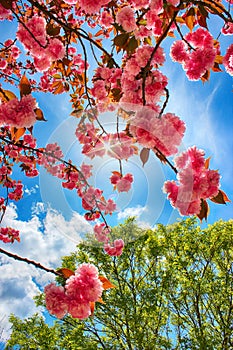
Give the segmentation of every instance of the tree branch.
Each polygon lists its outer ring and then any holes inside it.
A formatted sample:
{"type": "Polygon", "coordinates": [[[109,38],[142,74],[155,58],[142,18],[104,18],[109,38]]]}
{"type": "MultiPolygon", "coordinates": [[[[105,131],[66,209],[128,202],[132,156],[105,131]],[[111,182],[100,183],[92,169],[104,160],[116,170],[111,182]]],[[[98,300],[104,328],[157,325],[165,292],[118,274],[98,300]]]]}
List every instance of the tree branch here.
{"type": "Polygon", "coordinates": [[[61,276],[61,274],[55,270],[51,268],[48,268],[44,266],[39,263],[24,257],[19,256],[16,254],[14,254],[1,248],[0,249],[0,253],[1,253],[8,256],[9,257],[14,259],[15,260],[26,262],[27,264],[31,264],[35,266],[37,268],[44,270],[44,271],[52,273],[58,276],[61,276]]]}

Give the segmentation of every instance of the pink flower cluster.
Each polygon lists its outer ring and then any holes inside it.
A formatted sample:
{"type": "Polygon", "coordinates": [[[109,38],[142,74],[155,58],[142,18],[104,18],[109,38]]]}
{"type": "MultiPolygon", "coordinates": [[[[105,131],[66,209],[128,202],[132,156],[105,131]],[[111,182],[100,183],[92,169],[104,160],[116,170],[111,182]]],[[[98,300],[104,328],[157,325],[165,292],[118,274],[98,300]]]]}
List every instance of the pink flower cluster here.
{"type": "Polygon", "coordinates": [[[116,16],[116,22],[121,25],[126,32],[131,32],[135,30],[137,28],[136,21],[133,9],[129,6],[127,6],[120,9],[116,16]]]}
{"type": "Polygon", "coordinates": [[[21,199],[23,195],[23,187],[24,187],[20,180],[19,181],[14,183],[14,190],[8,194],[8,197],[9,199],[17,201],[21,199]]]}
{"type": "Polygon", "coordinates": [[[93,87],[91,90],[92,94],[98,101],[98,111],[112,110],[114,109],[113,102],[115,102],[114,95],[111,94],[112,91],[119,91],[119,97],[121,90],[121,85],[120,83],[122,75],[122,70],[119,68],[97,67],[95,75],[93,79],[93,87]]]}
{"type": "Polygon", "coordinates": [[[96,224],[93,229],[94,231],[95,238],[100,242],[107,243],[109,241],[109,237],[108,236],[110,232],[110,229],[107,227],[106,227],[105,223],[100,223],[102,224],[96,224]]]}
{"type": "Polygon", "coordinates": [[[65,54],[65,48],[61,41],[57,38],[51,38],[47,36],[46,29],[46,22],[44,18],[37,15],[35,15],[29,19],[25,26],[20,23],[18,27],[17,37],[22,43],[26,49],[30,51],[31,54],[34,58],[34,65],[38,71],[44,71],[48,70],[52,62],[59,59],[63,58],[65,54]]]}
{"type": "Polygon", "coordinates": [[[192,147],[175,158],[175,164],[178,171],[177,177],[179,182],[179,185],[174,181],[165,181],[163,191],[168,194],[168,197],[173,207],[178,209],[181,215],[198,215],[201,209],[201,198],[203,200],[214,197],[218,194],[220,183],[219,185],[220,176],[218,171],[208,169],[205,162],[204,151],[200,150],[195,147],[192,147]]]}
{"type": "Polygon", "coordinates": [[[214,41],[212,36],[209,31],[203,28],[198,28],[195,32],[189,33],[184,37],[186,42],[180,40],[173,43],[170,50],[170,54],[173,60],[173,61],[181,63],[187,75],[190,80],[198,80],[204,75],[206,71],[212,68],[217,54],[218,54],[217,50],[214,46],[214,41]],[[190,46],[186,43],[188,42],[190,46]],[[192,50],[189,48],[192,47],[192,50]]]}
{"type": "Polygon", "coordinates": [[[106,141],[108,143],[107,147],[108,151],[107,154],[113,158],[120,159],[127,159],[134,155],[136,151],[136,149],[133,143],[134,142],[133,138],[128,136],[123,132],[118,132],[120,133],[108,134],[106,141]]]}
{"type": "Polygon", "coordinates": [[[143,108],[138,110],[135,115],[131,118],[130,125],[130,132],[137,140],[142,146],[155,150],[159,150],[161,152],[166,156],[169,156],[178,153],[178,147],[181,143],[185,130],[185,126],[184,122],[180,120],[181,119],[173,114],[168,113],[159,117],[156,112],[148,108],[143,108]]]}
{"type": "Polygon", "coordinates": [[[16,239],[19,243],[20,242],[19,231],[14,229],[10,227],[4,227],[6,228],[0,227],[0,241],[3,241],[5,243],[13,243],[16,239]]]}
{"type": "MultiPolygon", "coordinates": [[[[148,45],[144,45],[137,48],[135,52],[130,58],[126,57],[126,61],[124,69],[121,80],[121,87],[122,95],[120,102],[132,104],[141,105],[142,103],[142,79],[143,79],[141,74],[142,70],[147,64],[151,57],[154,48],[148,45]]],[[[159,101],[161,97],[164,93],[164,89],[167,85],[168,82],[166,77],[158,70],[151,70],[147,76],[145,82],[145,97],[147,104],[151,104],[153,105],[159,101]]],[[[158,48],[151,62],[151,66],[156,68],[164,63],[165,57],[164,52],[162,48],[158,48]]]]}
{"type": "Polygon", "coordinates": [[[117,188],[118,192],[127,192],[130,190],[132,182],[133,182],[133,178],[132,174],[129,174],[129,173],[123,176],[118,172],[114,171],[112,176],[110,178],[111,184],[113,184],[116,190],[117,188]]]}
{"type": "Polygon", "coordinates": [[[75,318],[83,319],[88,317],[91,315],[91,311],[90,302],[96,302],[102,295],[103,287],[102,283],[99,278],[98,269],[92,264],[84,263],[79,266],[74,275],[70,276],[66,281],[65,287],[58,286],[52,283],[44,288],[45,296],[46,306],[49,312],[59,318],[63,317],[68,313],[75,318]]]}
{"type": "Polygon", "coordinates": [[[124,246],[124,242],[122,239],[114,240],[112,246],[109,242],[109,238],[110,228],[106,226],[105,222],[100,224],[96,224],[94,227],[94,234],[96,239],[100,242],[104,243],[104,249],[107,254],[111,256],[119,256],[122,254],[124,246]]]}
{"type": "Polygon", "coordinates": [[[15,98],[7,102],[0,104],[0,124],[10,125],[19,128],[27,127],[28,128],[32,126],[35,123],[36,119],[36,115],[34,111],[36,108],[36,100],[30,95],[25,95],[27,96],[23,96],[21,100],[19,100],[15,98]]]}
{"type": "Polygon", "coordinates": [[[124,246],[124,241],[122,239],[118,239],[113,242],[113,246],[112,247],[109,243],[105,243],[104,245],[104,249],[107,254],[111,256],[120,256],[122,253],[124,246]]]}
{"type": "Polygon", "coordinates": [[[227,72],[231,75],[233,76],[233,43],[232,46],[231,44],[227,50],[226,54],[223,59],[223,63],[227,72]]]}
{"type": "Polygon", "coordinates": [[[78,139],[80,143],[84,145],[82,151],[82,153],[86,155],[92,159],[96,156],[100,156],[101,157],[105,154],[106,150],[104,145],[104,141],[98,135],[98,133],[99,129],[95,128],[94,124],[86,123],[88,124],[83,125],[79,125],[77,129],[76,130],[75,134],[78,139]]]}
{"type": "Polygon", "coordinates": [[[9,18],[10,14],[11,16],[11,11],[7,9],[0,4],[0,20],[4,20],[8,18],[9,18]]]}
{"type": "Polygon", "coordinates": [[[56,143],[52,144],[47,144],[44,150],[44,154],[38,154],[38,158],[37,163],[40,165],[44,166],[47,171],[54,176],[57,176],[58,178],[62,178],[64,177],[64,173],[63,173],[66,168],[66,167],[61,161],[63,154],[60,146],[56,143]]]}
{"type": "Polygon", "coordinates": [[[96,156],[103,157],[106,153],[110,156],[117,159],[127,159],[133,155],[136,151],[134,144],[134,140],[123,132],[116,133],[105,135],[98,135],[99,129],[95,128],[93,124],[88,123],[80,126],[76,129],[76,135],[80,143],[84,145],[82,151],[86,155],[92,159],[96,156]]]}
{"type": "MultiPolygon", "coordinates": [[[[99,1],[93,0],[80,0],[79,3],[78,3],[81,8],[81,10],[85,11],[86,14],[95,14],[99,12],[102,6],[106,5],[109,1],[110,0],[97,0],[99,1]]],[[[77,2],[76,0],[75,2],[77,2]]]]}

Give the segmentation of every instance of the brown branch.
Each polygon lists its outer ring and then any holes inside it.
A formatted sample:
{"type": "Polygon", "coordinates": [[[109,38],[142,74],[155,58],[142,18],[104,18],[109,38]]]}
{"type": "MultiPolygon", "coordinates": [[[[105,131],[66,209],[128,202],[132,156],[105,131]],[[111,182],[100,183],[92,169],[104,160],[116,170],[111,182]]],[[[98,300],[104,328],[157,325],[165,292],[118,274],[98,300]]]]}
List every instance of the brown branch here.
{"type": "Polygon", "coordinates": [[[146,65],[143,69],[143,73],[142,88],[142,95],[143,105],[145,106],[146,104],[145,89],[147,73],[150,68],[153,58],[157,50],[160,46],[162,42],[166,37],[170,29],[178,14],[178,11],[175,11],[169,23],[164,31],[157,41],[156,45],[153,50],[149,60],[148,61],[146,65]]]}
{"type": "Polygon", "coordinates": [[[26,262],[27,264],[31,264],[35,266],[37,268],[44,270],[44,271],[52,273],[58,276],[61,276],[61,274],[55,270],[50,268],[48,268],[44,266],[39,263],[24,257],[19,256],[16,254],[14,254],[1,248],[0,249],[0,253],[7,255],[7,256],[16,260],[26,262]]]}
{"type": "Polygon", "coordinates": [[[169,98],[169,90],[166,88],[164,88],[164,89],[166,96],[166,97],[161,110],[158,117],[161,118],[162,115],[167,106],[167,105],[169,98]]]}

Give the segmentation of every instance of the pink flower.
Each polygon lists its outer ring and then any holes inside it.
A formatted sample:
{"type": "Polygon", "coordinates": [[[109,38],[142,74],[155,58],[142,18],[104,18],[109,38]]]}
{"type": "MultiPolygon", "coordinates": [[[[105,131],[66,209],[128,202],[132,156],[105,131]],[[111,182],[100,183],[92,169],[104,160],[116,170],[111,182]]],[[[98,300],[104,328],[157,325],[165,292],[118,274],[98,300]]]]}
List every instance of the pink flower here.
{"type": "Polygon", "coordinates": [[[93,96],[97,98],[99,100],[103,100],[107,95],[107,93],[105,87],[105,82],[102,80],[98,80],[94,82],[94,85],[91,91],[92,91],[93,96]]]}
{"type": "Polygon", "coordinates": [[[204,74],[206,70],[208,70],[213,66],[216,55],[216,50],[213,48],[205,47],[207,48],[198,48],[190,54],[188,59],[184,63],[184,71],[185,69],[187,75],[190,80],[198,80],[204,74]]]}
{"type": "Polygon", "coordinates": [[[151,0],[150,3],[150,7],[153,11],[154,9],[158,14],[162,11],[163,7],[163,0],[151,0]]]}
{"type": "Polygon", "coordinates": [[[133,9],[129,6],[125,6],[127,7],[124,7],[117,13],[116,18],[116,22],[121,25],[126,32],[130,32],[136,29],[137,27],[133,9]]]}
{"type": "Polygon", "coordinates": [[[134,8],[139,9],[144,8],[148,8],[150,1],[151,0],[133,0],[131,1],[134,8]]]}
{"type": "Polygon", "coordinates": [[[64,2],[70,5],[75,5],[77,2],[77,0],[64,0],[64,2]]]}
{"type": "Polygon", "coordinates": [[[34,65],[37,70],[41,72],[47,71],[50,67],[52,62],[51,63],[51,59],[46,55],[44,55],[40,57],[34,57],[34,65]]]}
{"type": "Polygon", "coordinates": [[[205,154],[203,150],[199,149],[198,149],[194,146],[195,147],[188,148],[188,150],[183,152],[178,156],[174,159],[174,161],[176,168],[181,170],[191,165],[191,167],[194,171],[198,173],[203,167],[204,169],[205,160],[204,156],[205,154]]]}
{"type": "Polygon", "coordinates": [[[187,47],[185,43],[181,40],[177,40],[179,41],[174,42],[171,47],[170,52],[171,57],[173,61],[177,62],[182,63],[188,59],[188,54],[186,51],[187,47]]]}
{"type": "Polygon", "coordinates": [[[107,242],[104,246],[104,249],[107,254],[111,256],[120,256],[122,253],[124,246],[124,241],[122,239],[118,239],[113,242],[113,246],[112,246],[108,243],[107,242]]]}
{"type": "Polygon", "coordinates": [[[127,174],[119,180],[116,185],[116,190],[117,188],[118,192],[127,192],[131,189],[131,185],[133,181],[133,177],[132,174],[127,174]]]}
{"type": "MultiPolygon", "coordinates": [[[[0,227],[0,241],[3,241],[5,243],[13,243],[16,239],[19,243],[20,242],[19,231],[14,229],[10,227],[0,227]]],[[[0,204],[2,210],[4,207],[3,203],[1,203],[0,204]]],[[[0,198],[2,202],[3,198],[0,198]]]]}
{"type": "Polygon", "coordinates": [[[81,171],[83,175],[85,178],[85,179],[89,179],[87,178],[91,177],[92,173],[91,170],[93,166],[91,165],[85,164],[83,163],[80,168],[81,168],[81,171]]]}
{"type": "Polygon", "coordinates": [[[205,165],[204,152],[194,147],[190,148],[179,156],[175,158],[175,165],[179,171],[177,177],[179,184],[174,181],[166,181],[163,188],[164,192],[167,194],[172,206],[178,209],[181,215],[195,215],[199,214],[201,207],[201,200],[205,200],[216,196],[219,191],[219,183],[220,177],[218,171],[207,169],[205,165]]]}
{"type": "Polygon", "coordinates": [[[107,236],[108,235],[110,231],[109,230],[104,223],[99,224],[95,225],[93,231],[94,229],[95,238],[100,242],[102,242],[107,243],[109,239],[107,236]]]}
{"type": "Polygon", "coordinates": [[[102,284],[98,277],[98,269],[92,264],[82,263],[75,272],[75,275],[72,275],[66,282],[66,287],[65,285],[67,295],[70,299],[74,299],[81,304],[85,304],[89,302],[95,302],[101,297],[103,289],[102,284]]]}
{"type": "Polygon", "coordinates": [[[89,14],[94,14],[99,12],[102,6],[103,6],[109,2],[109,0],[97,0],[99,1],[93,0],[80,0],[79,3],[80,6],[82,10],[89,14]]]}
{"type": "Polygon", "coordinates": [[[232,35],[233,33],[233,23],[229,22],[227,22],[222,29],[223,30],[221,30],[224,35],[232,35]]]}
{"type": "Polygon", "coordinates": [[[88,278],[98,278],[98,270],[96,266],[92,264],[88,263],[83,263],[77,268],[76,273],[87,277],[88,278]]]}
{"type": "Polygon", "coordinates": [[[140,144],[147,148],[150,148],[156,150],[157,149],[161,152],[166,156],[169,156],[176,153],[181,142],[185,131],[185,126],[184,122],[180,120],[180,118],[170,113],[168,113],[159,118],[157,117],[158,113],[146,107],[136,112],[135,116],[131,118],[130,131],[140,144]]]}
{"type": "Polygon", "coordinates": [[[56,60],[61,59],[64,57],[65,53],[65,48],[61,41],[59,39],[55,38],[51,39],[47,48],[46,51],[47,54],[52,61],[56,60]]]}
{"type": "Polygon", "coordinates": [[[108,199],[106,205],[104,209],[105,215],[108,214],[112,214],[116,209],[116,204],[112,199],[108,199]]]}
{"type": "Polygon", "coordinates": [[[54,315],[58,318],[60,318],[64,317],[68,310],[68,300],[63,287],[59,286],[57,286],[53,283],[52,283],[48,285],[44,288],[45,296],[46,307],[50,313],[54,315]]]}
{"type": "Polygon", "coordinates": [[[121,174],[117,172],[113,172],[113,174],[110,179],[111,183],[115,186],[119,193],[120,192],[127,192],[130,190],[132,182],[133,182],[133,178],[132,174],[129,174],[129,173],[122,177],[122,175],[121,174]]]}
{"type": "Polygon", "coordinates": [[[111,15],[108,11],[103,11],[101,14],[100,20],[100,24],[105,28],[109,28],[112,24],[114,21],[114,20],[111,15]]]}
{"type": "Polygon", "coordinates": [[[8,64],[6,60],[0,59],[0,69],[4,70],[7,66],[8,64]]]}
{"type": "Polygon", "coordinates": [[[35,15],[31,18],[30,18],[26,24],[28,30],[20,23],[18,27],[17,36],[17,37],[22,43],[25,47],[26,49],[30,50],[33,55],[39,56],[44,53],[43,52],[43,47],[44,49],[47,43],[46,36],[46,22],[44,18],[45,17],[35,15]]]}
{"type": "Polygon", "coordinates": [[[109,155],[114,158],[119,159],[127,159],[132,156],[135,152],[135,150],[132,143],[133,142],[132,138],[124,134],[126,133],[120,132],[122,133],[114,134],[110,134],[109,138],[108,139],[109,146],[108,155],[109,155]]]}
{"type": "Polygon", "coordinates": [[[84,319],[90,316],[91,314],[90,304],[88,302],[86,303],[80,303],[76,300],[75,299],[71,299],[69,300],[68,311],[72,317],[82,319],[84,319]]]}
{"type": "Polygon", "coordinates": [[[29,128],[30,127],[35,123],[36,119],[36,115],[34,111],[36,107],[36,100],[30,95],[25,95],[27,96],[23,96],[21,100],[19,100],[15,98],[7,102],[0,105],[0,124],[4,124],[14,126],[20,128],[25,127],[29,128]]]}
{"type": "Polygon", "coordinates": [[[159,18],[156,10],[149,10],[146,14],[146,18],[147,22],[146,26],[148,29],[152,29],[153,34],[158,36],[162,34],[162,24],[163,24],[161,19],[159,18]]]}
{"type": "Polygon", "coordinates": [[[187,76],[190,80],[197,80],[201,78],[205,73],[207,71],[212,68],[215,60],[216,55],[218,54],[218,50],[214,46],[214,40],[209,31],[203,28],[198,28],[195,32],[189,33],[184,37],[186,42],[180,41],[175,42],[171,47],[170,54],[173,60],[178,62],[182,64],[183,68],[186,72],[187,76]],[[190,44],[192,49],[185,43],[187,42],[190,44]]]}
{"type": "Polygon", "coordinates": [[[11,13],[11,11],[7,9],[0,4],[0,20],[3,20],[8,18],[11,13]]]}
{"type": "Polygon", "coordinates": [[[227,72],[231,75],[233,75],[233,44],[231,44],[227,50],[226,54],[223,59],[223,64],[227,72]]]}
{"type": "Polygon", "coordinates": [[[202,28],[198,28],[196,31],[188,33],[185,37],[185,38],[190,44],[196,48],[198,47],[203,48],[208,48],[206,47],[213,48],[213,38],[209,31],[206,29],[202,28]]]}

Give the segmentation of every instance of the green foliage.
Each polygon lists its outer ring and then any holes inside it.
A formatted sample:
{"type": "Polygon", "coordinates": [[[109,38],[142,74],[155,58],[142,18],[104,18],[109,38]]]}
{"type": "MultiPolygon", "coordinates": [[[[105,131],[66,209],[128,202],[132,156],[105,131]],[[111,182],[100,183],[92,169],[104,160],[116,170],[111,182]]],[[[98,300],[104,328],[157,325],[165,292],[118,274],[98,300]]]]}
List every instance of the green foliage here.
{"type": "Polygon", "coordinates": [[[233,221],[226,222],[220,221],[202,230],[197,224],[196,219],[190,219],[168,226],[159,225],[153,230],[139,228],[136,224],[134,219],[128,219],[125,223],[113,229],[114,238],[125,237],[127,244],[121,257],[113,258],[103,253],[102,249],[95,245],[91,238],[78,246],[78,251],[68,257],[64,257],[62,267],[73,269],[82,262],[91,262],[98,266],[101,275],[105,276],[117,287],[104,292],[103,298],[105,304],[97,303],[94,316],[84,321],[81,321],[67,317],[50,327],[38,316],[22,321],[11,315],[12,328],[13,332],[7,347],[18,344],[18,349],[106,349],[116,349],[161,350],[165,349],[216,350],[233,348],[233,299],[233,221]]]}

